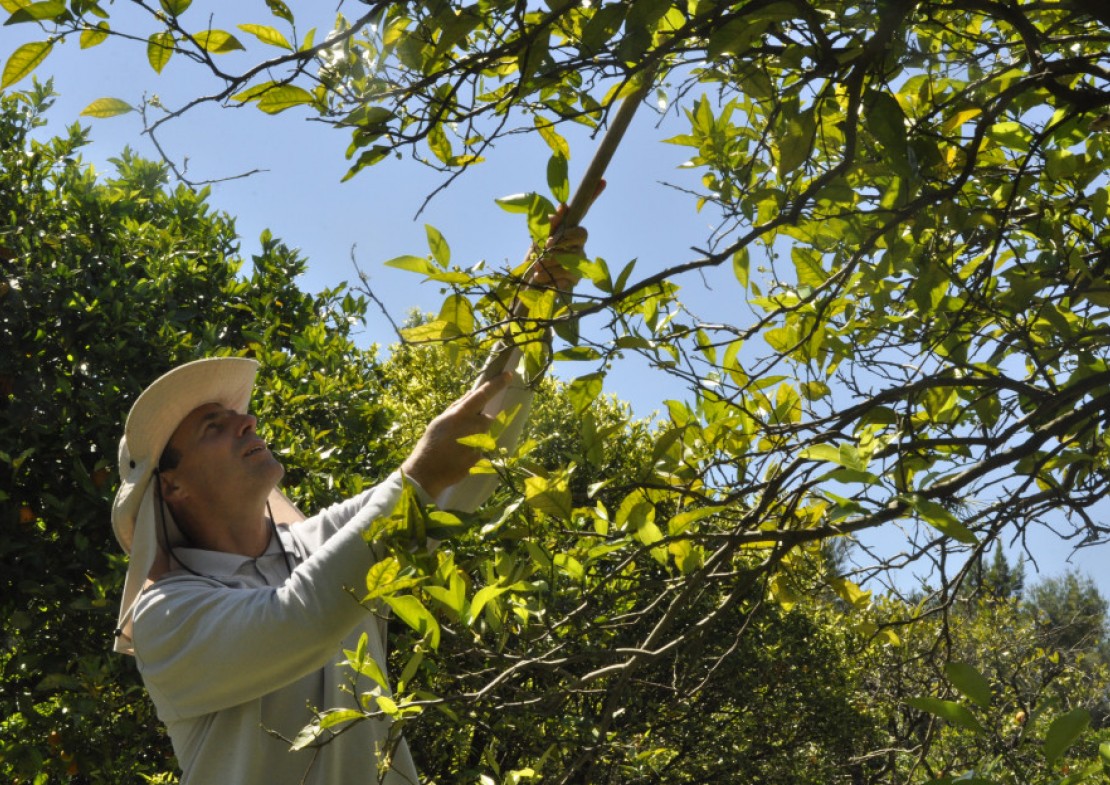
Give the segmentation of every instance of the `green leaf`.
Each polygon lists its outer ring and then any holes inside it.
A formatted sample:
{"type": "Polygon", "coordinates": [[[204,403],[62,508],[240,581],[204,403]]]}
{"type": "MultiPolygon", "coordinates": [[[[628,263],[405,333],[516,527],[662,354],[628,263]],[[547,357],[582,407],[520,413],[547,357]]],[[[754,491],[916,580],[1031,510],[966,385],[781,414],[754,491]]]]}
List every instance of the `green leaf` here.
{"type": "Polygon", "coordinates": [[[970,711],[959,703],[927,697],[908,698],[907,703],[911,706],[939,717],[954,725],[967,729],[979,734],[985,733],[985,729],[970,711]]]}
{"type": "Polygon", "coordinates": [[[368,594],[363,598],[363,602],[378,598],[388,592],[396,581],[400,573],[401,567],[396,558],[388,557],[374,563],[366,575],[366,586],[368,594]]]}
{"type": "Polygon", "coordinates": [[[279,85],[263,93],[258,99],[258,108],[267,114],[276,114],[295,106],[314,103],[315,99],[312,94],[303,88],[293,85],[279,85]]]}
{"type": "Polygon", "coordinates": [[[459,438],[457,442],[462,445],[471,447],[484,452],[496,452],[498,447],[496,440],[489,433],[481,433],[459,438]]]}
{"type": "Polygon", "coordinates": [[[478,616],[484,608],[489,602],[507,591],[507,587],[499,585],[491,585],[482,588],[475,595],[468,610],[466,622],[467,626],[471,626],[477,620],[478,616]]]}
{"type": "Polygon", "coordinates": [[[418,273],[425,275],[431,275],[436,273],[437,269],[427,258],[410,255],[401,255],[384,263],[386,266],[418,273]]]}
{"type": "Polygon", "coordinates": [[[313,743],[321,734],[323,730],[320,726],[319,721],[315,719],[300,730],[291,742],[290,751],[298,751],[313,743]]]}
{"type": "Polygon", "coordinates": [[[45,41],[41,42],[32,42],[22,45],[14,51],[7,61],[0,77],[0,89],[6,88],[30,74],[50,53],[53,47],[53,41],[45,41]]]}
{"type": "Polygon", "coordinates": [[[449,264],[450,260],[450,251],[448,243],[440,232],[433,226],[426,224],[425,229],[429,247],[432,257],[442,268],[446,268],[449,264]]]}
{"type": "Polygon", "coordinates": [[[813,142],[816,129],[812,109],[807,109],[789,120],[784,134],[778,140],[779,155],[778,166],[780,177],[784,177],[804,164],[808,159],[813,146],[813,142]]]}
{"type": "Polygon", "coordinates": [[[63,0],[44,0],[19,7],[4,24],[9,25],[28,22],[38,22],[52,20],[69,12],[63,0]]]}
{"type": "Polygon", "coordinates": [[[399,711],[399,706],[392,698],[385,696],[379,695],[375,697],[375,701],[382,712],[390,716],[395,716],[399,711]]]}
{"type": "Polygon", "coordinates": [[[462,579],[453,574],[447,587],[433,586],[427,586],[423,589],[427,594],[440,602],[461,618],[465,607],[465,585],[462,579]]]}
{"type": "Polygon", "coordinates": [[[547,183],[555,199],[562,204],[568,202],[570,197],[570,190],[568,174],[568,164],[567,159],[559,154],[549,157],[547,168],[547,183]]]}
{"type": "Polygon", "coordinates": [[[273,15],[290,23],[294,23],[294,16],[286,3],[281,0],[266,0],[267,5],[273,15]]]}
{"type": "Polygon", "coordinates": [[[293,47],[282,33],[273,27],[262,25],[261,24],[238,24],[239,29],[252,35],[259,39],[263,43],[288,50],[293,51],[293,47]]]}
{"type": "Polygon", "coordinates": [[[1056,718],[1052,723],[1046,733],[1043,749],[1047,766],[1051,768],[1063,754],[1079,737],[1087,728],[1091,721],[1091,715],[1086,709],[1076,708],[1066,714],[1056,718]]]}
{"type": "Polygon", "coordinates": [[[920,516],[924,520],[947,536],[966,544],[976,544],[978,541],[974,534],[950,512],[940,504],[914,494],[910,501],[911,506],[920,516]]]}
{"type": "Polygon", "coordinates": [[[110,30],[108,23],[104,22],[100,22],[94,27],[89,27],[83,30],[79,39],[80,49],[86,49],[91,48],[103,42],[109,36],[110,30]]]}
{"type": "Polygon", "coordinates": [[[438,649],[441,633],[439,624],[434,617],[420,601],[411,595],[403,595],[382,598],[400,620],[427,640],[432,649],[438,649]]]}
{"type": "Polygon", "coordinates": [[[554,155],[569,160],[570,156],[570,148],[564,137],[559,134],[555,129],[554,124],[542,117],[536,116],[534,120],[535,127],[540,135],[548,145],[554,155]]]}
{"type": "Polygon", "coordinates": [[[160,0],[161,7],[166,13],[176,17],[182,15],[190,6],[193,0],[160,0]]]}
{"type": "Polygon", "coordinates": [[[568,484],[565,477],[559,477],[552,480],[537,476],[525,478],[525,501],[531,507],[552,517],[567,520],[571,517],[572,509],[572,501],[568,484]]]}
{"type": "Polygon", "coordinates": [[[495,203],[508,213],[527,213],[535,195],[532,193],[519,193],[495,199],[495,203]]]}
{"type": "Polygon", "coordinates": [[[881,144],[889,157],[897,166],[897,171],[901,174],[908,174],[908,143],[905,114],[896,98],[888,92],[872,91],[867,96],[865,121],[869,131],[881,144]]]}
{"type": "Polygon", "coordinates": [[[160,74],[174,52],[175,38],[168,30],[150,35],[147,46],[147,55],[148,61],[155,72],[160,74]]]}
{"type": "Polygon", "coordinates": [[[389,690],[388,681],[380,666],[367,651],[368,637],[366,633],[362,633],[356,651],[344,650],[347,660],[343,664],[351,668],[361,675],[372,679],[384,689],[389,690]]]}
{"type": "Polygon", "coordinates": [[[792,258],[795,268],[798,285],[816,288],[822,285],[826,282],[828,275],[822,266],[819,252],[814,249],[796,245],[791,251],[792,258]]]}
{"type": "Polygon", "coordinates": [[[79,114],[82,116],[89,116],[99,118],[108,118],[135,111],[134,107],[121,99],[110,97],[105,97],[93,101],[79,114]]]}
{"type": "Polygon", "coordinates": [[[438,123],[431,127],[428,131],[426,139],[427,144],[432,153],[443,163],[447,164],[453,156],[452,146],[442,125],[438,123]]]}
{"type": "Polygon", "coordinates": [[[746,246],[737,250],[732,257],[732,265],[733,273],[743,289],[747,290],[749,281],[750,259],[750,254],[746,246]]]}
{"type": "Polygon", "coordinates": [[[440,320],[435,320],[428,323],[400,330],[403,341],[411,343],[423,343],[439,341],[457,337],[457,332],[451,323],[440,320]]]}
{"type": "Polygon", "coordinates": [[[949,680],[956,688],[962,694],[982,709],[989,710],[991,701],[991,691],[989,683],[978,670],[969,664],[961,662],[950,662],[945,665],[946,674],[949,680]]]}
{"type": "Polygon", "coordinates": [[[222,54],[237,50],[241,50],[245,48],[237,38],[227,31],[216,29],[210,29],[196,33],[193,37],[201,48],[214,54],[222,54]]]}
{"type": "Polygon", "coordinates": [[[347,722],[363,719],[365,716],[362,712],[356,709],[330,709],[321,713],[319,717],[319,725],[321,729],[326,729],[347,722]]]}
{"type": "Polygon", "coordinates": [[[576,413],[580,415],[585,412],[601,393],[603,389],[605,375],[602,371],[581,376],[573,380],[567,389],[567,397],[574,406],[576,413]]]}

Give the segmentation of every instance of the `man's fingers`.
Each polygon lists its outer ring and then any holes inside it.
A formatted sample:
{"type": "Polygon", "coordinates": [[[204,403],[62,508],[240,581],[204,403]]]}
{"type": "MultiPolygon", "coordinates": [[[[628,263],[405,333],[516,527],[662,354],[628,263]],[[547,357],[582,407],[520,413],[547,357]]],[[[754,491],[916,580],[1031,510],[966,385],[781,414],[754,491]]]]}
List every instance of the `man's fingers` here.
{"type": "Polygon", "coordinates": [[[486,405],[500,392],[507,386],[512,376],[511,372],[503,372],[503,373],[485,382],[465,395],[459,402],[464,410],[473,414],[481,414],[486,405]]]}

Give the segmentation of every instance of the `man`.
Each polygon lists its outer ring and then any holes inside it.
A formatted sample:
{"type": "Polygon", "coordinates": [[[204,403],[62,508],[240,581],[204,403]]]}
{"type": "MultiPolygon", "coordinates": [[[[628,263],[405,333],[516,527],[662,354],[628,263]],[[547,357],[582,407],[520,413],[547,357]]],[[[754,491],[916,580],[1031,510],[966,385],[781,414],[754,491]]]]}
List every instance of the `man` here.
{"type": "MultiPolygon", "coordinates": [[[[510,386],[511,371],[476,387],[434,419],[400,469],[372,489],[303,520],[276,487],[285,470],[258,435],[248,405],[258,363],[246,358],[222,357],[187,363],[160,377],[141,394],[130,410],[120,448],[121,484],[113,506],[113,530],[130,557],[115,650],[133,655],[162,721],[166,724],[183,772],[181,785],[355,785],[380,781],[392,785],[418,782],[410,752],[385,719],[358,721],[298,752],[289,752],[290,741],[312,716],[309,712],[351,704],[352,698],[381,689],[344,666],[343,649],[355,649],[362,634],[367,637],[368,652],[385,669],[385,623],[362,608],[347,589],[361,586],[376,556],[362,536],[376,519],[391,513],[407,481],[425,501],[436,499],[465,478],[479,455],[457,439],[486,431],[493,420],[486,407],[510,386]]],[[[573,277],[544,255],[528,279],[531,285],[570,288],[573,277]]],[[[585,233],[569,233],[556,250],[581,254],[585,233]]],[[[517,394],[529,394],[518,382],[517,394]]]]}

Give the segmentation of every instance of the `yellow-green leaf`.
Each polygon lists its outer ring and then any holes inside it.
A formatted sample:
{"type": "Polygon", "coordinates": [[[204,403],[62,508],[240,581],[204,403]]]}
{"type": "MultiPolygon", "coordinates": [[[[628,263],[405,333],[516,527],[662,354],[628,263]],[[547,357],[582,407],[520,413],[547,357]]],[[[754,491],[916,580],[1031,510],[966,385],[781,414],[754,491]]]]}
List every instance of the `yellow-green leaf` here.
{"type": "Polygon", "coordinates": [[[20,23],[53,20],[67,13],[66,3],[62,0],[41,0],[40,2],[20,3],[13,9],[12,15],[4,24],[11,25],[20,23]]]}
{"type": "Polygon", "coordinates": [[[569,160],[570,156],[570,150],[569,145],[565,139],[555,129],[554,125],[548,120],[536,115],[534,122],[536,129],[554,154],[569,160]]]}
{"type": "Polygon", "coordinates": [[[940,130],[946,134],[958,129],[965,123],[982,113],[982,109],[978,107],[972,107],[955,113],[944,122],[940,130]]]}
{"type": "Polygon", "coordinates": [[[148,62],[157,73],[161,73],[165,66],[169,61],[174,51],[175,40],[173,34],[167,31],[152,34],[148,40],[147,51],[148,62]]]}
{"type": "Polygon", "coordinates": [[[251,86],[245,90],[232,96],[232,100],[240,102],[245,102],[258,99],[267,92],[275,88],[276,83],[272,81],[266,81],[266,82],[251,86]]]}
{"type": "Polygon", "coordinates": [[[292,24],[294,20],[293,14],[287,5],[281,0],[266,0],[267,5],[274,16],[281,18],[292,24]]]}
{"type": "Polygon", "coordinates": [[[103,42],[108,37],[110,30],[108,23],[102,21],[94,27],[89,27],[82,31],[79,41],[80,48],[85,49],[91,48],[103,42]]]}
{"type": "Polygon", "coordinates": [[[433,258],[441,267],[446,268],[450,261],[450,251],[449,246],[442,233],[430,224],[426,224],[425,227],[429,248],[433,258]]]}
{"type": "Polygon", "coordinates": [[[492,452],[497,450],[497,442],[489,433],[481,433],[459,438],[457,441],[459,444],[483,451],[488,452],[492,452]]]}
{"type": "Polygon", "coordinates": [[[191,4],[192,0],[160,0],[161,6],[166,13],[174,16],[178,16],[185,12],[191,4]]]}
{"type": "Polygon", "coordinates": [[[572,511],[572,500],[566,479],[562,477],[551,480],[537,476],[525,478],[525,501],[529,506],[550,516],[561,519],[569,519],[572,511]]]}
{"type": "Polygon", "coordinates": [[[432,614],[414,597],[410,595],[400,595],[402,596],[385,597],[384,599],[398,619],[418,633],[425,637],[432,649],[438,649],[441,633],[440,626],[432,614]]]}
{"type": "Polygon", "coordinates": [[[286,49],[292,51],[293,47],[282,33],[273,27],[263,25],[249,24],[239,24],[238,28],[254,36],[264,43],[286,49]]]}
{"type": "Polygon", "coordinates": [[[311,93],[304,89],[294,85],[281,85],[267,91],[260,96],[257,104],[259,109],[269,114],[276,114],[297,105],[312,104],[315,99],[311,93]]]}
{"type": "Polygon", "coordinates": [[[37,66],[48,56],[53,47],[53,41],[44,41],[42,42],[31,42],[23,45],[16,49],[9,58],[4,67],[0,81],[0,90],[17,82],[34,71],[37,66]]]}
{"type": "Polygon", "coordinates": [[[1049,767],[1053,766],[1063,754],[1079,737],[1090,724],[1092,715],[1084,708],[1076,708],[1064,715],[1057,717],[1051,724],[1046,733],[1043,749],[1046,763],[1049,767]]]}
{"type": "Polygon", "coordinates": [[[967,544],[974,544],[978,542],[973,532],[969,529],[944,507],[936,502],[916,496],[911,501],[913,509],[928,523],[946,535],[960,542],[967,544]]]}
{"type": "Polygon", "coordinates": [[[135,111],[134,107],[121,99],[109,97],[105,97],[93,101],[81,111],[81,116],[89,116],[99,118],[108,118],[135,111]]]}
{"type": "Polygon", "coordinates": [[[221,54],[236,50],[241,50],[245,48],[238,39],[226,31],[215,29],[209,29],[197,33],[193,36],[197,43],[206,51],[216,54],[221,54]]]}

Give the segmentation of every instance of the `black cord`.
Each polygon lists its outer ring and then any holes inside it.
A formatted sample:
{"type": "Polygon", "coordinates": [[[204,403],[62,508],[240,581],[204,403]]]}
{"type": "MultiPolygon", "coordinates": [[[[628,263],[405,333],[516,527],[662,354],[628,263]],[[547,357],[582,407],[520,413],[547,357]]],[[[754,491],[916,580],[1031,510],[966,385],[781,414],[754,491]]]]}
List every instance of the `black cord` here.
{"type": "Polygon", "coordinates": [[[277,539],[279,546],[281,550],[287,566],[289,577],[292,577],[294,566],[292,559],[285,547],[280,535],[277,530],[274,517],[269,500],[267,499],[266,507],[273,536],[277,539]]]}
{"type": "MultiPolygon", "coordinates": [[[[158,507],[164,541],[172,559],[182,566],[188,572],[198,577],[206,577],[193,569],[181,559],[176,553],[168,535],[168,531],[166,523],[165,502],[161,490],[160,473],[157,467],[153,473],[153,480],[158,498],[158,507]]],[[[188,542],[188,536],[178,525],[178,529],[188,542]]]]}

